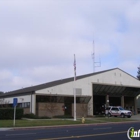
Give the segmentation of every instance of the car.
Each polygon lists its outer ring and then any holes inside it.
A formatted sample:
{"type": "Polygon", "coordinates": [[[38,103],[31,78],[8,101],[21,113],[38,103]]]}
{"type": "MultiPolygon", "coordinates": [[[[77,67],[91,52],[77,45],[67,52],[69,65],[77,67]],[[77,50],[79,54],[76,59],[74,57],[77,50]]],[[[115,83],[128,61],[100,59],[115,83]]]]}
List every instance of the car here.
{"type": "Polygon", "coordinates": [[[108,107],[107,107],[105,111],[105,115],[109,117],[114,116],[116,117],[119,116],[123,118],[128,117],[129,119],[132,115],[132,112],[129,110],[125,110],[123,107],[119,106],[110,106],[108,107]]]}

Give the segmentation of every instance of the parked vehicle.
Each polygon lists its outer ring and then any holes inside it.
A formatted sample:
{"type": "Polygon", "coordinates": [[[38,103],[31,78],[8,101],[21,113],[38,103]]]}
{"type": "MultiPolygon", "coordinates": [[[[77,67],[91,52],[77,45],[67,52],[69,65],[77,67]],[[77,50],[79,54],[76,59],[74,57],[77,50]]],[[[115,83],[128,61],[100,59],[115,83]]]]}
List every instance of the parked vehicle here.
{"type": "Polygon", "coordinates": [[[130,110],[126,110],[120,106],[111,106],[107,107],[105,111],[105,115],[109,117],[114,116],[116,117],[119,116],[123,118],[128,117],[129,119],[132,115],[132,112],[130,110]]]}

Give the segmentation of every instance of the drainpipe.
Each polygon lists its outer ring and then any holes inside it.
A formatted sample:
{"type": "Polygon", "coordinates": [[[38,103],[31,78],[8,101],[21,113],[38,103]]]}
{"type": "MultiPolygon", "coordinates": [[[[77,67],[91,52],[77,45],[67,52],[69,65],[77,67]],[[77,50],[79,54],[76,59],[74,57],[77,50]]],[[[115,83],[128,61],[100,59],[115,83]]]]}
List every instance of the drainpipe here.
{"type": "Polygon", "coordinates": [[[31,114],[32,112],[32,98],[33,90],[31,93],[31,104],[30,102],[31,114]]]}

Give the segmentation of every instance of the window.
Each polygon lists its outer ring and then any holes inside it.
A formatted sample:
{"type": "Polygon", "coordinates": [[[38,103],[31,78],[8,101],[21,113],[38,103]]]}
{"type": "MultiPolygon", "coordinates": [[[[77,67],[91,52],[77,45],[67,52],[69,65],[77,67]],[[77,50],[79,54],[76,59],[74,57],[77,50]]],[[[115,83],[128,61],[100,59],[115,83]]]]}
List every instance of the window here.
{"type": "Polygon", "coordinates": [[[111,110],[116,111],[120,110],[117,108],[112,108],[111,110]]]}
{"type": "Polygon", "coordinates": [[[85,102],[88,103],[90,101],[91,97],[86,97],[85,102]]]}
{"type": "Polygon", "coordinates": [[[79,103],[88,103],[91,98],[92,97],[80,97],[79,101],[81,102],[79,103]]]}
{"type": "Polygon", "coordinates": [[[57,100],[57,96],[53,96],[51,95],[49,96],[37,96],[36,101],[39,102],[57,102],[58,98],[57,100]]]}
{"type": "Polygon", "coordinates": [[[64,97],[60,96],[57,96],[57,102],[60,103],[64,103],[64,97]]]}
{"type": "Polygon", "coordinates": [[[80,103],[84,103],[85,102],[85,98],[83,97],[80,98],[80,103]]]}
{"type": "Polygon", "coordinates": [[[119,107],[119,110],[125,110],[121,107],[119,107]]]}
{"type": "Polygon", "coordinates": [[[20,102],[19,107],[25,108],[29,108],[30,106],[30,102],[24,102],[26,103],[21,103],[20,102]]]}

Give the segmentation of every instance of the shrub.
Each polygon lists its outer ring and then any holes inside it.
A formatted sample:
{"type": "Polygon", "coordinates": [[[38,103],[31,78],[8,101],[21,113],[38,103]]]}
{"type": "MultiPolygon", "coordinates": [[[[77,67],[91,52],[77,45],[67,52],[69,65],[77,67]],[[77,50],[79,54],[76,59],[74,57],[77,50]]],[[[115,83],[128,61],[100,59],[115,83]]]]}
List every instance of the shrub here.
{"type": "Polygon", "coordinates": [[[40,117],[37,118],[41,119],[51,119],[51,118],[47,116],[44,116],[40,117]]]}
{"type": "MultiPolygon", "coordinates": [[[[14,119],[14,108],[0,108],[0,119],[14,119]]],[[[16,114],[15,118],[17,119],[21,119],[23,115],[23,109],[21,108],[16,108],[16,114]]]]}
{"type": "Polygon", "coordinates": [[[70,115],[56,115],[58,116],[54,116],[53,118],[74,118],[70,115]]]}
{"type": "Polygon", "coordinates": [[[50,119],[50,117],[45,116],[39,117],[32,113],[28,114],[24,114],[23,116],[24,118],[37,119],[50,119]]]}
{"type": "Polygon", "coordinates": [[[24,114],[23,116],[24,118],[28,118],[37,119],[38,118],[35,114],[31,113],[29,114],[24,114]]]}

